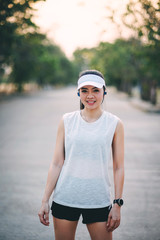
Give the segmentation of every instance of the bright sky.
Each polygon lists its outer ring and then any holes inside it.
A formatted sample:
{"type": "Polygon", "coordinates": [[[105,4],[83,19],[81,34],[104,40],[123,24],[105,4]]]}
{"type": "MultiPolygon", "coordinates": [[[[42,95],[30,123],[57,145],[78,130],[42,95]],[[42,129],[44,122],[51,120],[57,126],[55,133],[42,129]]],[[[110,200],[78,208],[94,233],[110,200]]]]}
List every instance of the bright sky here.
{"type": "MultiPolygon", "coordinates": [[[[87,48],[96,46],[101,41],[107,41],[111,42],[116,38],[120,36],[118,29],[111,21],[107,20],[107,17],[111,15],[109,9],[108,11],[107,6],[116,11],[116,22],[120,23],[120,16],[123,12],[128,1],[129,0],[64,0],[47,0],[44,2],[40,2],[35,5],[38,10],[36,11],[34,20],[43,32],[47,33],[48,37],[61,47],[68,57],[72,57],[71,56],[75,49],[87,47],[87,48]]],[[[130,31],[123,28],[122,36],[126,37],[130,31]]]]}

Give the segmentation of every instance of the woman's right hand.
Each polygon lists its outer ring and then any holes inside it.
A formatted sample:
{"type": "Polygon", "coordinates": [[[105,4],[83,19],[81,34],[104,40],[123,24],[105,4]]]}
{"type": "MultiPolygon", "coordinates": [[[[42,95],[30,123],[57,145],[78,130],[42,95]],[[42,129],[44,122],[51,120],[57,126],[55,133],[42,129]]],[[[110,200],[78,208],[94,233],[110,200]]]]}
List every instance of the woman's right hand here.
{"type": "Polygon", "coordinates": [[[46,226],[49,226],[49,213],[50,207],[48,202],[42,202],[42,204],[38,214],[40,221],[40,222],[46,226]]]}

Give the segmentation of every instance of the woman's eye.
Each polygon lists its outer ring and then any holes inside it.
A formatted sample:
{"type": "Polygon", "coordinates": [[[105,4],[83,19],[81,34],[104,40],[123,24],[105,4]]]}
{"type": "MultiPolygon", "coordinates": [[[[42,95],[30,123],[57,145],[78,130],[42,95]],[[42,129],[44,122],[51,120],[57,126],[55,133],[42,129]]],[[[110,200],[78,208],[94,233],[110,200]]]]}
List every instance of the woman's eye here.
{"type": "Polygon", "coordinates": [[[99,92],[99,90],[97,89],[95,89],[94,92],[99,92]]]}
{"type": "Polygon", "coordinates": [[[88,92],[85,90],[80,91],[83,93],[84,93],[88,92]]]}

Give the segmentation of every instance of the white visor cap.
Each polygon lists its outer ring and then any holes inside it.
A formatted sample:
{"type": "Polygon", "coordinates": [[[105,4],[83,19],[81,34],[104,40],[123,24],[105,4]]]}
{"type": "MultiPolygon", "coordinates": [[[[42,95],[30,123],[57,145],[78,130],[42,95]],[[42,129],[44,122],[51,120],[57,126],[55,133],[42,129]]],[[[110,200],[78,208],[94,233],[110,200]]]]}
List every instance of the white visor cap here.
{"type": "Polygon", "coordinates": [[[97,75],[93,74],[88,74],[81,76],[78,81],[78,88],[77,88],[78,90],[83,87],[89,85],[99,88],[103,88],[101,87],[105,86],[105,82],[103,78],[97,75]]]}

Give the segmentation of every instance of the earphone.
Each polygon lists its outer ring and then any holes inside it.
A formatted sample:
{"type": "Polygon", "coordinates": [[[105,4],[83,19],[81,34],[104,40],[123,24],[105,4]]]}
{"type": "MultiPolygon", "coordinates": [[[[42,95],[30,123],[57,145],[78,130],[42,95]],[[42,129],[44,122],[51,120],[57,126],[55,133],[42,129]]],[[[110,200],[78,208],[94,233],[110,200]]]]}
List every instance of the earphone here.
{"type": "Polygon", "coordinates": [[[107,95],[107,93],[108,92],[104,91],[104,95],[107,95]]]}

